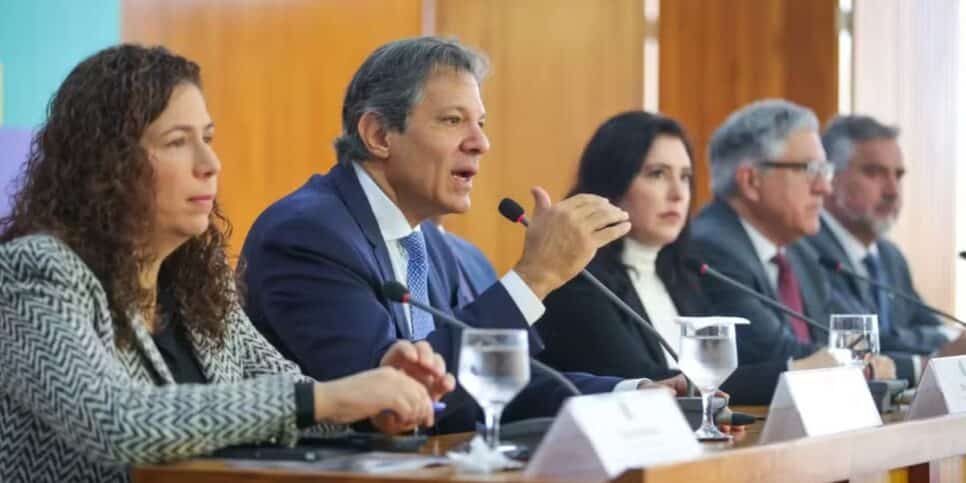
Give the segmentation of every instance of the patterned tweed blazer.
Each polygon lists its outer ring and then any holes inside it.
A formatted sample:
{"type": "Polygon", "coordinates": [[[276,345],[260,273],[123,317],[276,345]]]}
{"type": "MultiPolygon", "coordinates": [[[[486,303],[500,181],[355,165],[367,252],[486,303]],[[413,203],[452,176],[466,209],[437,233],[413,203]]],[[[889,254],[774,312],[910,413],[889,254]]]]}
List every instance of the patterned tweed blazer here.
{"type": "Polygon", "coordinates": [[[188,335],[210,385],[176,385],[141,318],[131,319],[136,342],[128,349],[117,348],[106,293],[94,274],[72,250],[53,236],[31,235],[0,245],[0,481],[128,481],[129,465],[165,461],[201,454],[224,446],[270,440],[291,445],[297,440],[294,382],[305,379],[294,364],[286,360],[257,333],[239,307],[228,316],[225,344],[220,348],[197,332],[188,335]],[[153,368],[166,383],[157,386],[151,374],[153,368]]]}

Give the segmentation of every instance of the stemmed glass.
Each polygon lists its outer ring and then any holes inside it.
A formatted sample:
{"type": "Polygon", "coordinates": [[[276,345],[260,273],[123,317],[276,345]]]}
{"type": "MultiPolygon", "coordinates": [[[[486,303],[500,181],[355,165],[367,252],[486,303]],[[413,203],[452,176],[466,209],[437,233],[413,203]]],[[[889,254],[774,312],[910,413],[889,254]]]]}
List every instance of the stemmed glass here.
{"type": "Polygon", "coordinates": [[[530,370],[527,331],[520,329],[465,329],[462,334],[458,376],[459,382],[481,407],[485,416],[485,439],[491,451],[496,451],[499,446],[499,423],[504,408],[530,381],[530,370]]]}
{"type": "Polygon", "coordinates": [[[863,368],[869,361],[873,357],[879,353],[879,335],[877,314],[834,314],[830,316],[829,335],[829,350],[841,364],[863,368]]]}
{"type": "Polygon", "coordinates": [[[749,323],[744,319],[721,317],[682,317],[677,319],[682,331],[678,367],[702,394],[703,419],[700,428],[694,432],[699,441],[729,441],[732,437],[720,431],[714,424],[712,402],[712,398],[720,385],[736,368],[738,364],[735,337],[735,324],[749,323]]]}

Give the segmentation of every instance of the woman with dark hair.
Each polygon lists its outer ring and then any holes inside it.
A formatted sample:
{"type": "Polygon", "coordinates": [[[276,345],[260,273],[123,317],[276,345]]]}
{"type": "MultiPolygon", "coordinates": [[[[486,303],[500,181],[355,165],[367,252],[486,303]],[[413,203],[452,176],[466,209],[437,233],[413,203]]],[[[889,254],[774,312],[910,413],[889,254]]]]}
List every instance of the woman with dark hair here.
{"type": "MultiPolygon", "coordinates": [[[[641,111],[633,111],[614,116],[599,127],[583,152],[573,193],[590,193],[605,197],[628,212],[632,226],[628,235],[599,250],[588,269],[658,331],[675,348],[680,345],[680,328],[674,321],[677,316],[712,315],[695,274],[686,269],[689,208],[694,185],[692,166],[692,150],[684,129],[673,119],[641,111]]],[[[620,310],[587,281],[577,277],[545,299],[546,313],[535,325],[547,347],[538,357],[558,370],[578,371],[632,378],[666,379],[678,373],[675,362],[659,344],[657,338],[620,310]]],[[[740,367],[721,388],[731,394],[733,404],[763,404],[769,401],[780,373],[789,368],[785,362],[740,367]]],[[[815,358],[801,363],[803,368],[834,364],[832,357],[821,350],[815,358]]]]}
{"type": "Polygon", "coordinates": [[[0,418],[0,481],[126,481],[128,465],[200,455],[230,445],[268,441],[293,445],[299,429],[317,425],[323,432],[342,429],[342,424],[366,418],[383,431],[395,431],[433,422],[432,400],[453,389],[454,382],[428,344],[399,343],[387,352],[381,368],[321,384],[304,376],[257,333],[239,307],[232,270],[225,255],[229,225],[216,203],[217,181],[221,166],[211,146],[215,128],[205,106],[198,65],[163,49],[124,45],[103,50],[80,63],[67,77],[49,104],[48,118],[34,138],[10,215],[0,220],[0,418]]]}

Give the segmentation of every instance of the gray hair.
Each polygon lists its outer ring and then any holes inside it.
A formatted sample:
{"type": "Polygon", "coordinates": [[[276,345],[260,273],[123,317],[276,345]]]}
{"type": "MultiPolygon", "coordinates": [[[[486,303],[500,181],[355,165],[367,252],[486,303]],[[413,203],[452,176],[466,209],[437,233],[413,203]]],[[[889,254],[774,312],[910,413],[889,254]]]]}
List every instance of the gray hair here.
{"type": "Polygon", "coordinates": [[[439,69],[448,68],[458,72],[468,72],[480,83],[488,70],[488,60],[483,54],[460,44],[457,40],[432,37],[419,37],[395,41],[382,46],[370,55],[355,74],[347,89],[343,104],[342,115],[343,132],[335,141],[338,163],[344,164],[367,159],[370,154],[357,130],[358,122],[365,113],[376,113],[388,129],[401,132],[405,130],[407,117],[411,110],[421,99],[425,82],[431,73],[439,69]]]}
{"type": "Polygon", "coordinates": [[[768,160],[781,155],[785,148],[787,138],[791,133],[801,130],[810,130],[819,131],[819,124],[816,116],[812,110],[788,101],[779,99],[767,99],[752,103],[731,114],[712,136],[709,147],[712,176],[712,190],[719,197],[729,197],[737,191],[735,176],[738,169],[741,165],[757,161],[768,160]]]}
{"type": "Polygon", "coordinates": [[[834,118],[827,124],[826,129],[822,136],[822,142],[829,159],[835,166],[836,172],[844,170],[853,156],[855,143],[878,139],[895,140],[899,134],[899,127],[889,126],[881,123],[872,117],[863,115],[842,115],[834,118]]]}

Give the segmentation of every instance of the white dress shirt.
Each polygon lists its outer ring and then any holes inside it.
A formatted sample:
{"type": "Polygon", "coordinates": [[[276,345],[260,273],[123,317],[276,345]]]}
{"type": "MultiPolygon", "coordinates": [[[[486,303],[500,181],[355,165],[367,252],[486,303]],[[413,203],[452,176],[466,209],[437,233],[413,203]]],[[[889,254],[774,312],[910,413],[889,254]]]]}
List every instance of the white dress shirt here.
{"type": "MultiPolygon", "coordinates": [[[[374,215],[382,237],[387,246],[394,277],[398,282],[407,280],[408,254],[399,241],[420,227],[412,227],[401,211],[358,163],[353,163],[354,170],[367,200],[374,215]]],[[[510,270],[500,281],[528,324],[532,325],[544,314],[545,306],[514,270],[510,270]]],[[[636,390],[640,383],[649,379],[627,379],[620,382],[615,386],[614,391],[636,390]]],[[[411,306],[404,312],[412,332],[411,306]]]]}
{"type": "Polygon", "coordinates": [[[770,240],[751,224],[742,218],[739,218],[743,227],[750,239],[756,254],[763,266],[769,282],[773,290],[778,293],[778,266],[771,261],[776,255],[782,252],[781,248],[770,240]]]}
{"type": "MultiPolygon", "coordinates": [[[[413,232],[420,229],[419,225],[412,227],[402,212],[358,163],[353,163],[354,170],[375,217],[382,237],[386,243],[393,271],[394,278],[398,281],[405,283],[407,279],[408,255],[399,240],[408,236],[413,232]]],[[[500,280],[528,324],[533,324],[544,314],[545,308],[542,302],[516,272],[511,270],[500,280]]],[[[411,313],[412,306],[404,312],[412,331],[411,313]]]]}
{"type": "MultiPolygon", "coordinates": [[[[676,350],[680,349],[681,329],[675,321],[679,314],[663,282],[659,277],[656,270],[656,261],[661,247],[657,247],[645,245],[627,236],[624,240],[622,256],[622,261],[628,268],[628,274],[635,290],[652,324],[659,334],[676,350]]],[[[667,361],[670,368],[677,368],[677,364],[667,351],[663,349],[667,361]]]]}

